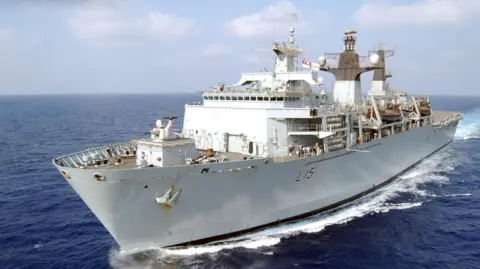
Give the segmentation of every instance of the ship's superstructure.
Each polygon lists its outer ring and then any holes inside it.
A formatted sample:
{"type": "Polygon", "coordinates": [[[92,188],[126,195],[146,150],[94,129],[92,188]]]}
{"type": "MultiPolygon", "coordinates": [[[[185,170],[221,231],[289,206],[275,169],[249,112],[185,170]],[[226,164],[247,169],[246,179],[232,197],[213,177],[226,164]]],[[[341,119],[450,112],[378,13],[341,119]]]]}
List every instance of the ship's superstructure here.
{"type": "Polygon", "coordinates": [[[303,71],[295,65],[303,51],[295,45],[295,28],[291,27],[289,42],[273,42],[272,49],[275,54],[275,68],[271,71],[241,74],[239,81],[230,87],[220,83],[215,90],[200,91],[204,103],[186,104],[182,132],[172,132],[172,122],[176,117],[169,116],[166,127],[160,119],[149,133],[150,137],[125,143],[91,149],[55,158],[53,163],[120,245],[125,248],[157,246],[162,247],[204,243],[315,214],[354,200],[392,181],[396,176],[452,141],[461,113],[432,111],[429,98],[425,96],[408,97],[405,93],[392,90],[386,80],[392,75],[386,71],[385,58],[394,54],[380,47],[368,55],[370,62],[366,67],[360,63],[362,58],[356,51],[356,31],[345,31],[343,52],[320,57],[317,62],[302,60],[303,71]],[[366,98],[362,98],[361,73],[374,72],[372,86],[366,98]],[[334,91],[325,91],[320,75],[324,71],[335,76],[334,91]]]}

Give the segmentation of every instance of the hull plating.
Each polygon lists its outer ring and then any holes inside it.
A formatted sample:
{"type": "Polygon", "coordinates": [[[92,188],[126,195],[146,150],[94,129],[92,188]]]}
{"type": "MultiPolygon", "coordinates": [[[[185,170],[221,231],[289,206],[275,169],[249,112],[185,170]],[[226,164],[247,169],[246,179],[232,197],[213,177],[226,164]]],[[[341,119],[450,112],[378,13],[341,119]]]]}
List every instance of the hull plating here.
{"type": "Polygon", "coordinates": [[[278,222],[334,205],[351,198],[356,198],[390,179],[452,141],[457,125],[457,121],[451,125],[435,131],[432,126],[413,129],[407,132],[364,143],[361,148],[368,152],[349,151],[328,153],[324,156],[316,156],[283,163],[266,163],[262,160],[251,160],[236,162],[162,168],[111,170],[102,170],[106,181],[96,181],[93,177],[94,170],[63,168],[71,177],[68,182],[123,248],[163,247],[201,241],[207,238],[213,239],[228,234],[249,230],[278,222]],[[175,193],[179,188],[183,189],[174,206],[164,207],[155,201],[157,194],[161,195],[173,184],[175,193]],[[255,167],[237,171],[211,172],[240,167],[244,168],[254,166],[255,167]],[[210,173],[201,174],[202,168],[209,168],[210,173]]]}

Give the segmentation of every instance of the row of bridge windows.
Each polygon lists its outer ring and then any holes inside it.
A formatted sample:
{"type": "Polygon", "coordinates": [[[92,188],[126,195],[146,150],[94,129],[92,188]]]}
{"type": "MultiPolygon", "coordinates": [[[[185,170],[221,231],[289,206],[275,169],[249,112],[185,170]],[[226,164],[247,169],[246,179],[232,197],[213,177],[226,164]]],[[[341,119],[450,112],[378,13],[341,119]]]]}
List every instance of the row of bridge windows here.
{"type": "Polygon", "coordinates": [[[252,96],[203,96],[204,100],[231,100],[238,101],[236,100],[245,101],[300,101],[300,97],[272,97],[252,96]]]}

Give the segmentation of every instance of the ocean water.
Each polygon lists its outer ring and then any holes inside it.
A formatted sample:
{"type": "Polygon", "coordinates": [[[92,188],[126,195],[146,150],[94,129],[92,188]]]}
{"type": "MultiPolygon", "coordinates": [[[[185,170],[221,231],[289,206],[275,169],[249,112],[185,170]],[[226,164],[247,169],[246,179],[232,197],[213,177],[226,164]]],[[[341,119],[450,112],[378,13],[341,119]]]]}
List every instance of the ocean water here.
{"type": "Polygon", "coordinates": [[[0,96],[0,268],[269,268],[480,268],[480,97],[431,97],[435,109],[464,111],[466,117],[459,125],[454,142],[400,177],[396,182],[356,202],[329,213],[243,236],[240,240],[227,240],[222,245],[193,247],[181,250],[148,249],[125,252],[119,248],[109,234],[53,167],[49,157],[109,143],[127,141],[140,136],[152,127],[157,118],[170,115],[180,116],[176,127],[181,127],[184,104],[199,100],[197,95],[173,95],[0,96]]]}

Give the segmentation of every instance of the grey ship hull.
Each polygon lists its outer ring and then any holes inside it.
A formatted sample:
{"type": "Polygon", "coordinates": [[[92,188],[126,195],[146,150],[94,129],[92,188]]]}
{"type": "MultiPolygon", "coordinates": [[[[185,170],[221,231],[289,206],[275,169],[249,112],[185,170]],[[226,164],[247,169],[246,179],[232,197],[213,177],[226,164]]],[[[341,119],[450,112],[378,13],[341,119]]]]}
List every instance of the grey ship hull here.
{"type": "Polygon", "coordinates": [[[105,181],[98,182],[92,178],[93,172],[98,170],[58,167],[56,168],[66,171],[71,177],[68,182],[98,218],[123,249],[173,246],[204,243],[307,216],[335,207],[360,197],[392,181],[396,176],[448,144],[452,141],[459,121],[454,121],[440,129],[435,129],[430,125],[362,144],[358,149],[363,151],[342,151],[285,162],[271,162],[265,163],[265,159],[199,165],[141,169],[108,169],[100,170],[105,176],[105,181]],[[174,206],[169,208],[158,204],[155,200],[157,191],[162,194],[172,185],[182,191],[174,206]],[[202,168],[209,168],[210,173],[201,173],[202,168]],[[240,167],[245,169],[237,171],[224,171],[240,167]]]}

